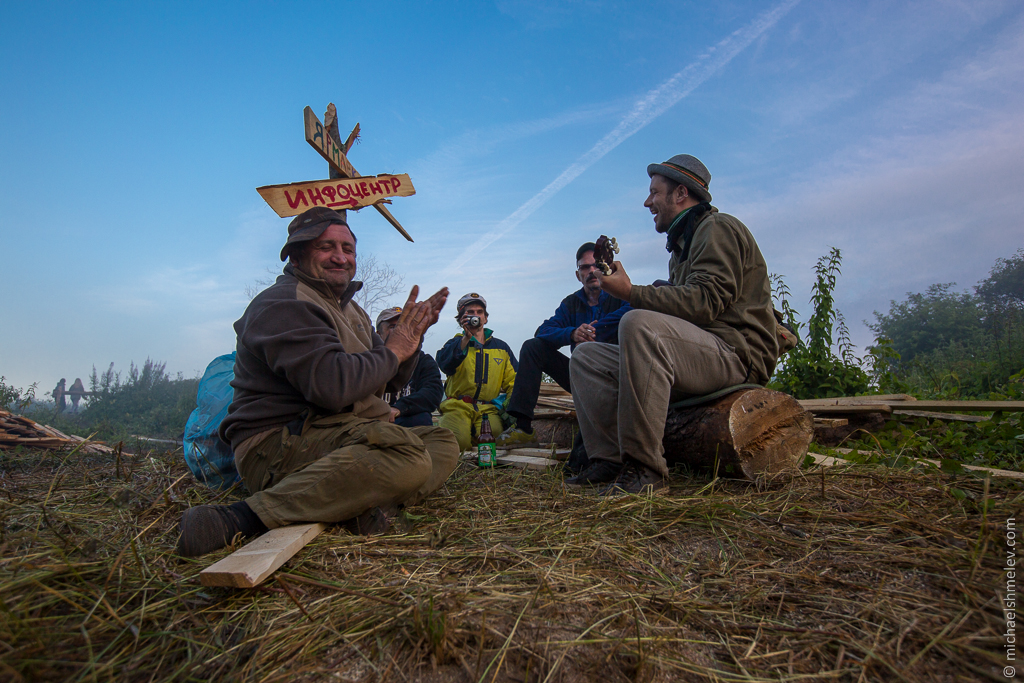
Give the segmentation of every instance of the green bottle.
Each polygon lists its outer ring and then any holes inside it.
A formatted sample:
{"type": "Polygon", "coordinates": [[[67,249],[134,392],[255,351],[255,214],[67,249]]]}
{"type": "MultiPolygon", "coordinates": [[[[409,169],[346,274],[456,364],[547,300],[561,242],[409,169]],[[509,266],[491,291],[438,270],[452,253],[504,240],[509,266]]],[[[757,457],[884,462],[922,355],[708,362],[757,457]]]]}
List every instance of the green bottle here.
{"type": "Polygon", "coordinates": [[[483,415],[480,435],[478,441],[478,459],[477,463],[479,467],[494,467],[496,464],[496,450],[495,441],[491,429],[489,419],[487,415],[483,415]]]}

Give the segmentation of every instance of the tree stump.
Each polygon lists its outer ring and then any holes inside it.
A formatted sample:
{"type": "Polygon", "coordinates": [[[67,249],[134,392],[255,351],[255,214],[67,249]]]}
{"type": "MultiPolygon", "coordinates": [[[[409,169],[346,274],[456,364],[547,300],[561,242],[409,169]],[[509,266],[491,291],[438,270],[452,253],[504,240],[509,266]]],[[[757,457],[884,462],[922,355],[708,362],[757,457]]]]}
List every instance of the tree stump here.
{"type": "Polygon", "coordinates": [[[804,410],[796,400],[787,394],[767,389],[754,389],[739,391],[701,406],[669,409],[663,441],[668,466],[683,463],[691,468],[713,470],[717,464],[717,475],[754,480],[763,475],[772,475],[794,470],[807,451],[814,434],[812,415],[804,410]]]}

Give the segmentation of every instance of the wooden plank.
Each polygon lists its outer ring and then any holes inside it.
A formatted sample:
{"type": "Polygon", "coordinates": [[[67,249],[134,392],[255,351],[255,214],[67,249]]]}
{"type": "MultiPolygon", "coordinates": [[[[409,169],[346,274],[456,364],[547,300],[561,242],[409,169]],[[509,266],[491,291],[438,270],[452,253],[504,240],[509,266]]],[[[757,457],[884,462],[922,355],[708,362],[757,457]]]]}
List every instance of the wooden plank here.
{"type": "Polygon", "coordinates": [[[887,395],[879,395],[848,397],[839,397],[820,399],[806,399],[800,401],[801,405],[845,405],[863,403],[889,403],[894,402],[917,401],[915,397],[905,394],[889,394],[887,395]]]}
{"type": "Polygon", "coordinates": [[[918,400],[913,405],[914,410],[929,411],[968,412],[978,411],[983,412],[1024,412],[1024,401],[992,401],[972,400],[950,401],[926,400],[918,400]]]}
{"type": "Polygon", "coordinates": [[[506,455],[497,457],[497,463],[501,465],[506,465],[529,469],[546,469],[560,464],[559,460],[553,460],[548,458],[522,455],[506,455]]]}
{"type": "Polygon", "coordinates": [[[813,423],[814,427],[823,427],[834,428],[848,425],[849,420],[845,418],[814,418],[813,423]]]}
{"type": "Polygon", "coordinates": [[[359,208],[371,205],[383,198],[395,196],[409,196],[416,193],[408,174],[402,174],[313,181],[257,187],[258,192],[280,217],[294,216],[314,206],[323,206],[340,209],[359,208]]]}
{"type": "Polygon", "coordinates": [[[281,527],[269,531],[228,556],[200,572],[200,580],[203,585],[245,588],[257,586],[318,535],[327,528],[322,522],[281,527]]]}
{"type": "MultiPolygon", "coordinates": [[[[348,160],[338,144],[327,131],[308,105],[304,110],[304,121],[307,142],[327,160],[330,166],[345,178],[359,177],[360,175],[348,160]]],[[[409,241],[413,242],[412,238],[385,206],[381,203],[373,203],[374,208],[409,241]]],[[[358,124],[352,134],[358,136],[358,124]]],[[[331,102],[329,109],[335,107],[331,102]]]]}
{"type": "Polygon", "coordinates": [[[921,411],[896,409],[892,412],[896,415],[902,415],[948,421],[977,422],[988,421],[990,418],[982,416],[962,415],[951,413],[921,411]]]}
{"type": "Polygon", "coordinates": [[[342,149],[331,136],[310,107],[306,106],[303,112],[304,116],[305,140],[326,160],[347,178],[357,177],[360,175],[351,164],[342,149]]]}
{"type": "Polygon", "coordinates": [[[815,415],[825,415],[838,414],[843,415],[869,413],[878,413],[891,414],[892,408],[888,405],[883,403],[875,404],[841,405],[819,405],[805,406],[801,403],[802,407],[809,412],[815,415]]]}
{"type": "MultiPolygon", "coordinates": [[[[961,464],[963,468],[969,470],[989,473],[993,476],[1007,478],[1020,479],[1024,479],[1024,472],[1021,472],[961,464]]],[[[826,467],[838,465],[857,465],[857,463],[846,460],[809,452],[808,454],[813,458],[816,463],[826,467]]],[[[925,462],[940,466],[941,462],[937,460],[927,459],[921,459],[925,462]]],[[[841,452],[852,452],[852,449],[834,449],[841,452]]]]}

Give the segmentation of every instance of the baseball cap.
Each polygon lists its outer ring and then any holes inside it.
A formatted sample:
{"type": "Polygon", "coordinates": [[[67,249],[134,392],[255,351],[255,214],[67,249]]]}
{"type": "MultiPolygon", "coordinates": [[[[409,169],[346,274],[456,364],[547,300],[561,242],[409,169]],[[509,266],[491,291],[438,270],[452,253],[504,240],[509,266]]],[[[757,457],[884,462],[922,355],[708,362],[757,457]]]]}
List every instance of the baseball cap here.
{"type": "Polygon", "coordinates": [[[380,312],[376,318],[375,327],[379,327],[383,323],[399,317],[401,315],[403,308],[395,306],[395,307],[387,308],[380,312]]]}
{"type": "Polygon", "coordinates": [[[292,246],[297,243],[315,240],[332,224],[340,224],[348,226],[345,216],[337,211],[324,207],[314,207],[298,215],[289,223],[288,230],[289,236],[280,254],[281,261],[285,261],[292,246]]]}
{"type": "Polygon", "coordinates": [[[460,316],[464,308],[475,302],[483,306],[486,312],[487,305],[485,299],[480,295],[476,293],[469,293],[460,298],[457,305],[457,313],[456,317],[460,316]]]}

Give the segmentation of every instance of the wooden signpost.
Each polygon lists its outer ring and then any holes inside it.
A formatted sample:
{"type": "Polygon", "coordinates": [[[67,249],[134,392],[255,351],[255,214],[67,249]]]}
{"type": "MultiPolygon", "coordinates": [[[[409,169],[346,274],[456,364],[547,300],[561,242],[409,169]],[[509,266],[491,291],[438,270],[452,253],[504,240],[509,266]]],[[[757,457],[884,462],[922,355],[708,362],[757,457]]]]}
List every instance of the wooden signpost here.
{"type": "Polygon", "coordinates": [[[280,217],[294,216],[314,206],[322,206],[339,209],[356,209],[375,204],[385,198],[396,196],[409,196],[416,193],[407,174],[394,176],[387,175],[303,182],[279,185],[264,186],[256,189],[280,217]]]}
{"type": "Polygon", "coordinates": [[[339,210],[354,209],[372,206],[408,240],[412,242],[412,238],[385,206],[389,197],[410,196],[416,193],[408,174],[384,174],[376,176],[361,176],[346,157],[359,132],[358,122],[346,142],[342,145],[338,132],[335,104],[330,103],[327,112],[328,125],[324,126],[308,106],[303,110],[305,139],[329,163],[330,179],[260,187],[256,189],[280,217],[294,216],[317,205],[339,210]]]}

